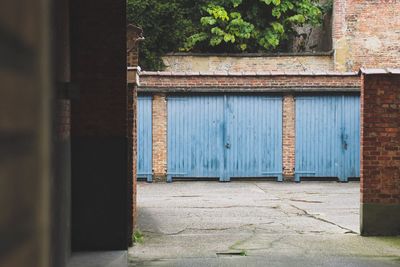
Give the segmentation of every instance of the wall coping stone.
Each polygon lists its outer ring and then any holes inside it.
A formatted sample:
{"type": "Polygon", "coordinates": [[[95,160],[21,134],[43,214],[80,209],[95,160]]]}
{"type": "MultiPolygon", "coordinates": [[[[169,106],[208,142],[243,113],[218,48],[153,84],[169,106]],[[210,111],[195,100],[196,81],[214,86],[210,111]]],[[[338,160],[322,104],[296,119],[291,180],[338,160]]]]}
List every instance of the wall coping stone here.
{"type": "Polygon", "coordinates": [[[308,71],[304,72],[288,71],[280,71],[252,72],[173,72],[155,71],[157,72],[151,71],[144,71],[139,73],[140,76],[172,76],[170,77],[179,76],[240,76],[244,77],[253,76],[357,76],[360,74],[357,72],[346,72],[324,71],[308,71]]]}
{"type": "Polygon", "coordinates": [[[189,56],[196,57],[240,57],[244,58],[251,57],[276,57],[299,56],[305,56],[303,57],[312,56],[333,56],[334,54],[334,50],[330,50],[332,51],[320,52],[294,52],[272,53],[183,53],[181,52],[169,53],[164,56],[179,56],[186,57],[184,56],[191,57],[189,56]]]}
{"type": "Polygon", "coordinates": [[[359,72],[359,74],[369,75],[384,74],[400,74],[400,68],[361,68],[359,72]]]}
{"type": "Polygon", "coordinates": [[[360,93],[360,87],[348,86],[350,87],[343,86],[321,87],[304,87],[292,86],[284,87],[280,86],[268,87],[256,87],[258,88],[250,87],[193,87],[167,87],[145,86],[141,86],[137,89],[139,93],[216,93],[259,93],[360,93]]]}

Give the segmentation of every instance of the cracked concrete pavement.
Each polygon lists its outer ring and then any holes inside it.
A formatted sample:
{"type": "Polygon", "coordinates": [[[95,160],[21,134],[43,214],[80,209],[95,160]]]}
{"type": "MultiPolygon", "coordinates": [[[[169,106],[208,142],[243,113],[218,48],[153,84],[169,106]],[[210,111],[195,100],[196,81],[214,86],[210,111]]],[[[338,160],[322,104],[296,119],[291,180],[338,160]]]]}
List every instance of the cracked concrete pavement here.
{"type": "Polygon", "coordinates": [[[355,182],[345,184],[333,182],[303,182],[303,184],[249,181],[228,183],[210,182],[175,182],[171,184],[156,184],[138,183],[138,208],[139,212],[138,227],[144,235],[144,242],[136,245],[129,250],[130,266],[368,266],[400,266],[400,238],[367,238],[359,236],[359,183],[355,182]]]}

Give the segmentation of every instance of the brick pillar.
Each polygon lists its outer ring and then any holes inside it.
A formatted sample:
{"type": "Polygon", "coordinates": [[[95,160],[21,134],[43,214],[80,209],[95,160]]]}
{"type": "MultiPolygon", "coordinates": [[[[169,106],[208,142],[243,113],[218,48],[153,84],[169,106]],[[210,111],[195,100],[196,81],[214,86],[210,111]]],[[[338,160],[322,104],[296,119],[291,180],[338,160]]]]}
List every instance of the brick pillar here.
{"type": "Polygon", "coordinates": [[[396,235],[400,234],[400,75],[382,74],[362,74],[361,103],[361,235],[396,235]]]}
{"type": "Polygon", "coordinates": [[[133,25],[129,24],[127,27],[127,67],[128,65],[127,74],[128,89],[127,102],[127,130],[128,152],[128,187],[133,189],[129,192],[129,203],[131,203],[132,209],[130,230],[129,235],[131,237],[133,232],[136,227],[137,219],[137,152],[137,87],[139,83],[139,78],[137,74],[138,67],[139,42],[142,38],[143,33],[141,29],[133,25]]]}
{"type": "Polygon", "coordinates": [[[153,98],[152,112],[153,128],[152,130],[153,134],[153,167],[154,181],[166,181],[167,157],[167,109],[166,94],[155,94],[153,98]]]}
{"type": "Polygon", "coordinates": [[[53,266],[63,266],[67,260],[70,253],[71,219],[71,163],[71,138],[70,134],[71,112],[71,101],[57,94],[57,98],[54,110],[55,119],[54,124],[56,134],[53,138],[53,150],[54,173],[57,180],[56,181],[53,186],[54,193],[53,200],[53,214],[54,218],[53,231],[53,243],[58,245],[58,249],[53,247],[53,266]]]}
{"type": "Polygon", "coordinates": [[[128,86],[127,111],[127,128],[128,150],[128,183],[133,185],[132,191],[128,192],[131,199],[129,201],[132,205],[132,211],[131,218],[132,216],[131,235],[136,226],[137,218],[136,192],[137,182],[137,163],[136,165],[137,157],[137,97],[137,93],[136,84],[129,83],[128,86]]]}
{"type": "Polygon", "coordinates": [[[295,158],[295,102],[294,95],[290,94],[285,94],[283,100],[283,175],[285,178],[285,180],[293,180],[294,176],[295,158]]]}
{"type": "Polygon", "coordinates": [[[56,84],[55,93],[55,103],[53,110],[55,118],[54,125],[56,134],[53,139],[53,159],[55,181],[52,187],[54,191],[52,205],[54,220],[52,228],[53,233],[52,242],[59,245],[53,246],[52,259],[52,266],[64,266],[67,261],[70,254],[71,240],[71,158],[71,100],[77,87],[71,84],[70,68],[71,70],[70,53],[70,25],[69,0],[59,0],[54,3],[55,16],[54,25],[54,62],[57,62],[54,67],[56,84]]]}

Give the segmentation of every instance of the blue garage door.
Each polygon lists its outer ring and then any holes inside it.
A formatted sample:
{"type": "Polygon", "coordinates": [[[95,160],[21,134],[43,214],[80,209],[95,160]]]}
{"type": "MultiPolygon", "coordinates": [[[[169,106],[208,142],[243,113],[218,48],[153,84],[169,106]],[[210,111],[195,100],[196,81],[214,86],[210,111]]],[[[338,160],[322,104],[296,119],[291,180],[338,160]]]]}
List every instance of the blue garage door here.
{"type": "Polygon", "coordinates": [[[277,177],[278,181],[282,181],[282,98],[277,96],[202,95],[194,96],[180,96],[168,97],[168,182],[174,177],[189,178],[217,178],[221,181],[227,181],[235,177],[243,178],[250,177],[277,177]]]}
{"type": "Polygon", "coordinates": [[[349,177],[359,177],[360,173],[360,107],[359,96],[345,95],[333,95],[329,96],[296,96],[296,157],[295,178],[299,182],[301,177],[337,177],[341,181],[347,181],[349,177]]]}
{"type": "Polygon", "coordinates": [[[152,182],[152,96],[138,96],[138,111],[137,140],[137,147],[138,151],[137,160],[137,177],[146,179],[148,182],[152,182]]]}

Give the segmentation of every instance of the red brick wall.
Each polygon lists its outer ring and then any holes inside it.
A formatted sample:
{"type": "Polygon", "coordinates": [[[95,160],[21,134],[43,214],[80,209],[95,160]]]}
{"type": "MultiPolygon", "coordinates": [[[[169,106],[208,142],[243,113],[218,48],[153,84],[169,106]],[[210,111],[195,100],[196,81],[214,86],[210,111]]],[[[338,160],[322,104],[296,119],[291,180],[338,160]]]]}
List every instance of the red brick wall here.
{"type": "Polygon", "coordinates": [[[294,177],[295,159],[295,98],[293,94],[285,94],[283,98],[283,138],[282,142],[283,148],[283,175],[286,177],[294,177]]]}
{"type": "Polygon", "coordinates": [[[400,75],[362,75],[361,112],[362,123],[361,128],[361,203],[387,204],[400,204],[400,75]]]}
{"type": "MultiPolygon", "coordinates": [[[[137,218],[137,147],[137,83],[136,79],[129,79],[130,73],[134,77],[136,77],[136,69],[133,69],[128,72],[127,105],[127,128],[128,150],[128,180],[129,186],[133,187],[131,195],[132,211],[132,232],[136,228],[137,218]]],[[[127,67],[137,67],[138,65],[139,39],[142,34],[141,30],[132,25],[128,25],[127,30],[127,67]]]]}
{"type": "Polygon", "coordinates": [[[392,0],[378,0],[370,1],[348,0],[335,0],[334,5],[333,36],[333,44],[335,51],[335,69],[342,71],[358,70],[362,66],[371,68],[384,67],[398,67],[400,55],[400,35],[399,31],[400,27],[400,1],[392,0]]]}
{"type": "Polygon", "coordinates": [[[127,113],[127,128],[128,150],[128,178],[129,176],[128,182],[129,186],[133,186],[130,203],[132,203],[132,230],[136,227],[137,219],[137,182],[137,176],[136,178],[137,170],[137,115],[137,92],[136,85],[129,85],[128,88],[127,113]]]}
{"type": "Polygon", "coordinates": [[[154,177],[154,181],[166,181],[167,157],[167,109],[166,94],[155,94],[153,97],[152,109],[152,113],[153,129],[152,128],[153,136],[153,163],[154,177]]]}
{"type": "Polygon", "coordinates": [[[322,73],[318,74],[308,73],[265,73],[227,74],[222,73],[218,74],[196,73],[191,74],[163,72],[142,72],[140,78],[141,90],[147,90],[144,88],[155,88],[159,89],[166,88],[239,88],[246,88],[250,91],[257,91],[258,88],[305,88],[330,88],[334,87],[341,88],[350,88],[360,87],[360,78],[353,73],[322,73]]]}

